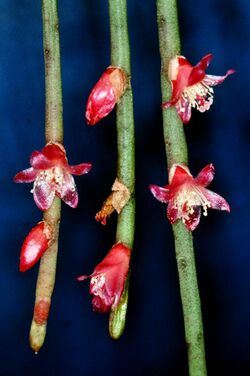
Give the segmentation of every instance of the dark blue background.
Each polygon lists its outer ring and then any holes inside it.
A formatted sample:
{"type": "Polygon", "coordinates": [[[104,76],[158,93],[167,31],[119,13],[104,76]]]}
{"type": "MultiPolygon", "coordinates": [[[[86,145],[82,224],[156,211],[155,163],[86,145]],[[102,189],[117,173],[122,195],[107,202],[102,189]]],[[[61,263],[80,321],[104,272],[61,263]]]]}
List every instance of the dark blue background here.
{"type": "MultiPolygon", "coordinates": [[[[187,375],[186,356],[178,281],[171,229],[165,217],[165,207],[154,199],[147,188],[149,183],[165,185],[167,177],[162,131],[160,83],[159,78],[160,66],[155,8],[155,1],[128,0],[136,134],[136,182],[137,204],[136,231],[129,308],[125,333],[117,343],[108,336],[108,315],[93,314],[87,283],[79,285],[75,281],[75,275],[90,273],[114,242],[116,217],[112,218],[105,228],[95,222],[94,216],[106,196],[115,177],[116,161],[116,134],[114,113],[94,128],[87,127],[84,118],[85,105],[89,91],[109,62],[109,32],[107,0],[59,0],[64,106],[65,143],[70,164],[91,161],[94,169],[87,176],[76,178],[81,202],[75,211],[63,205],[57,277],[45,345],[37,356],[29,349],[28,334],[33,307],[37,267],[24,274],[18,272],[19,253],[22,241],[32,226],[41,219],[41,214],[35,205],[29,192],[31,185],[15,185],[11,179],[15,173],[27,167],[31,151],[44,146],[44,74],[40,1],[16,0],[0,0],[1,159],[0,163],[1,179],[0,243],[1,251],[0,294],[1,298],[0,375],[7,376],[32,374],[37,376],[98,375],[120,375],[139,376],[145,374],[179,376],[187,375]]],[[[203,217],[195,235],[196,256],[204,322],[209,375],[250,375],[249,345],[250,329],[249,174],[250,125],[249,120],[249,26],[250,11],[248,0],[179,0],[179,11],[183,54],[194,64],[205,54],[212,52],[215,56],[207,73],[222,75],[228,68],[235,68],[237,73],[215,89],[215,101],[210,111],[206,114],[194,113],[190,124],[185,127],[190,153],[190,169],[195,174],[209,162],[215,163],[216,173],[211,188],[225,197],[231,205],[232,214],[210,211],[207,219],[203,217]]]]}

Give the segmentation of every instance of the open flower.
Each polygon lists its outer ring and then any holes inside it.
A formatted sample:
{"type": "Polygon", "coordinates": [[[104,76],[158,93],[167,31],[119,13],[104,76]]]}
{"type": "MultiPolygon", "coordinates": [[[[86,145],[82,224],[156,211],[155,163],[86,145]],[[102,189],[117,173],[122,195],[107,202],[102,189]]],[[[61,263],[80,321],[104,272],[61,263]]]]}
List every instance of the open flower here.
{"type": "Polygon", "coordinates": [[[86,111],[86,120],[89,125],[94,125],[109,114],[124,93],[126,89],[127,85],[127,77],[125,73],[121,68],[113,66],[109,66],[105,71],[100,78],[93,88],[90,94],[87,102],[86,111]]]}
{"type": "Polygon", "coordinates": [[[31,154],[30,163],[32,167],[22,171],[15,175],[14,181],[18,183],[27,183],[34,182],[33,188],[31,192],[33,193],[34,199],[39,209],[46,210],[51,206],[55,195],[59,196],[65,203],[74,208],[78,205],[78,195],[72,174],[76,175],[80,175],[88,173],[92,166],[90,163],[84,163],[73,166],[69,166],[64,147],[58,143],[49,143],[40,151],[35,151],[31,154]]]}
{"type": "Polygon", "coordinates": [[[48,248],[52,237],[52,231],[51,226],[44,221],[41,221],[34,227],[32,229],[26,237],[24,241],[21,249],[20,258],[20,263],[19,268],[21,272],[23,272],[31,268],[41,257],[48,248]]]}
{"type": "Polygon", "coordinates": [[[116,243],[111,249],[107,255],[95,268],[92,274],[89,276],[84,275],[77,278],[78,281],[82,281],[88,278],[91,278],[90,283],[90,292],[93,296],[92,302],[93,310],[100,312],[106,312],[118,305],[120,299],[123,292],[126,278],[128,273],[131,250],[127,246],[122,243],[116,243]]]}
{"type": "Polygon", "coordinates": [[[213,180],[214,174],[214,168],[212,164],[210,164],[203,168],[197,176],[194,179],[186,165],[174,164],[171,168],[169,174],[169,184],[164,187],[160,187],[156,185],[150,185],[149,187],[155,198],[161,202],[168,204],[167,212],[167,216],[171,223],[175,223],[178,219],[182,219],[183,222],[188,230],[193,231],[197,226],[199,224],[201,212],[201,206],[203,209],[203,214],[207,216],[207,208],[223,210],[230,212],[230,208],[226,200],[217,194],[205,188],[213,180]]]}
{"type": "Polygon", "coordinates": [[[206,54],[197,65],[193,66],[189,63],[185,57],[181,56],[176,56],[170,61],[168,75],[172,85],[172,95],[170,100],[162,104],[162,108],[168,108],[172,106],[176,107],[177,112],[183,123],[188,123],[191,117],[191,108],[197,108],[198,111],[203,112],[209,109],[213,102],[213,96],[214,92],[212,87],[221,83],[225,80],[227,76],[235,72],[233,69],[228,70],[224,76],[207,75],[205,71],[209,64],[212,58],[212,54],[206,54]]]}

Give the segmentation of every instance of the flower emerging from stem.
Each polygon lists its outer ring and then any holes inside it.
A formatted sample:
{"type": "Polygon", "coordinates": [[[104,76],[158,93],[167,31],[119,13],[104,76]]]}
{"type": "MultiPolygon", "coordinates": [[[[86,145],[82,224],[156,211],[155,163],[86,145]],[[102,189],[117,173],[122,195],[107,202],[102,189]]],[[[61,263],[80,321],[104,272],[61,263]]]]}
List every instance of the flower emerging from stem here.
{"type": "Polygon", "coordinates": [[[217,194],[205,188],[213,180],[214,174],[214,168],[212,164],[210,164],[203,168],[198,175],[194,178],[191,174],[187,166],[175,164],[170,168],[169,177],[169,185],[162,187],[155,185],[150,185],[149,187],[155,198],[161,202],[168,204],[167,212],[167,216],[171,223],[175,223],[178,219],[182,220],[188,230],[193,231],[197,226],[199,224],[201,212],[201,206],[203,209],[203,213],[206,217],[208,208],[222,210],[230,212],[230,208],[226,200],[217,194]]]}
{"type": "Polygon", "coordinates": [[[86,111],[86,120],[89,125],[94,125],[109,114],[124,93],[126,89],[127,85],[127,77],[125,72],[121,68],[113,66],[109,66],[105,71],[100,78],[93,88],[90,94],[87,102],[86,111]]]}
{"type": "Polygon", "coordinates": [[[72,174],[77,175],[82,175],[88,173],[92,166],[90,163],[84,163],[72,166],[69,166],[64,147],[58,143],[49,143],[40,151],[35,151],[31,154],[30,163],[32,167],[22,171],[15,175],[14,181],[18,183],[27,183],[34,182],[32,191],[36,205],[42,210],[47,210],[52,204],[55,195],[59,196],[64,202],[73,208],[77,207],[78,201],[78,195],[72,174]]]}
{"type": "Polygon", "coordinates": [[[197,108],[198,111],[203,112],[209,109],[213,102],[213,97],[214,93],[212,87],[221,83],[225,80],[227,76],[232,74],[236,71],[229,69],[224,76],[207,75],[205,71],[209,64],[212,58],[212,54],[206,54],[197,65],[193,66],[189,63],[185,57],[181,56],[176,56],[170,61],[168,75],[172,85],[172,95],[170,100],[162,104],[163,109],[175,106],[177,112],[183,123],[188,123],[191,117],[191,108],[197,108]]]}
{"type": "Polygon", "coordinates": [[[77,278],[78,281],[82,281],[88,278],[91,278],[90,283],[90,292],[93,296],[92,302],[93,310],[104,313],[117,306],[119,302],[124,289],[126,277],[128,273],[131,251],[125,244],[119,242],[113,246],[107,255],[95,268],[92,274],[89,276],[84,275],[77,278]]]}

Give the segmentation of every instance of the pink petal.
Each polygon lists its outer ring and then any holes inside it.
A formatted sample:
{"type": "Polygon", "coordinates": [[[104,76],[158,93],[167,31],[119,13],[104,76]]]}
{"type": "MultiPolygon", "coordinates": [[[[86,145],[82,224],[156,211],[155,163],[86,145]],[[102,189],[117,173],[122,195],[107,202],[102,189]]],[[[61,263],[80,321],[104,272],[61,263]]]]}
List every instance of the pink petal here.
{"type": "Polygon", "coordinates": [[[90,163],[82,163],[77,165],[69,166],[67,170],[72,174],[77,175],[82,175],[87,173],[91,170],[92,166],[92,164],[90,163]]]}
{"type": "Polygon", "coordinates": [[[188,123],[191,117],[191,105],[187,98],[184,98],[182,95],[179,100],[176,104],[176,110],[183,123],[186,124],[188,123]]]}
{"type": "Polygon", "coordinates": [[[105,313],[109,311],[111,306],[113,302],[113,298],[112,300],[105,300],[107,299],[99,296],[94,296],[92,300],[92,305],[94,313],[95,312],[105,313]]]}
{"type": "Polygon", "coordinates": [[[18,173],[14,176],[14,182],[19,183],[28,183],[33,182],[36,178],[37,174],[37,170],[36,172],[32,167],[27,169],[26,169],[18,173]]]}
{"type": "Polygon", "coordinates": [[[205,71],[209,64],[213,56],[212,54],[206,54],[208,55],[204,56],[196,66],[194,66],[191,72],[188,81],[188,85],[186,86],[191,86],[201,81],[202,81],[205,76],[205,71]]]}
{"type": "Polygon", "coordinates": [[[208,86],[214,86],[220,84],[230,75],[236,72],[234,71],[236,70],[231,69],[229,70],[228,70],[224,76],[206,75],[202,81],[202,83],[203,83],[208,86]]]}
{"type": "Polygon", "coordinates": [[[180,218],[178,211],[178,209],[173,205],[173,201],[171,200],[169,203],[167,210],[167,217],[172,225],[174,223],[180,218]]]}
{"type": "Polygon", "coordinates": [[[214,177],[214,169],[215,171],[213,164],[208,164],[210,165],[205,166],[196,177],[194,180],[197,184],[202,186],[205,187],[210,184],[214,177]]]}
{"type": "Polygon", "coordinates": [[[50,161],[52,166],[62,166],[67,167],[68,165],[68,163],[64,147],[61,144],[57,143],[49,143],[42,149],[41,153],[50,161]]]}
{"type": "Polygon", "coordinates": [[[210,202],[212,210],[213,209],[221,210],[225,211],[230,212],[230,207],[226,200],[222,197],[216,193],[210,190],[204,188],[202,191],[207,200],[210,202]]]}
{"type": "Polygon", "coordinates": [[[168,203],[170,198],[169,191],[168,189],[155,185],[149,185],[149,190],[150,188],[151,192],[155,198],[159,201],[164,203],[168,203]]]}
{"type": "Polygon", "coordinates": [[[86,280],[86,279],[90,278],[90,276],[84,275],[76,277],[77,281],[81,282],[82,281],[86,280]]]}
{"type": "Polygon", "coordinates": [[[214,56],[210,53],[206,55],[205,55],[195,67],[198,67],[203,70],[206,70],[210,63],[213,57],[214,56]]]}
{"type": "Polygon", "coordinates": [[[39,170],[44,170],[48,169],[52,167],[52,165],[51,161],[46,158],[42,152],[38,151],[34,151],[31,155],[30,159],[30,163],[33,168],[39,170]]]}
{"type": "Polygon", "coordinates": [[[90,277],[91,278],[90,285],[90,293],[93,295],[92,304],[94,311],[105,312],[109,311],[111,307],[117,305],[123,292],[126,278],[128,272],[131,250],[122,243],[119,242],[113,246],[106,256],[95,268],[92,274],[89,276],[84,275],[77,278],[80,282],[90,277]]]}
{"type": "Polygon", "coordinates": [[[49,182],[45,181],[43,177],[38,177],[35,182],[34,185],[33,192],[34,200],[39,209],[43,210],[47,210],[52,204],[55,195],[55,191],[53,189],[51,182],[49,182]]]}
{"type": "Polygon", "coordinates": [[[64,182],[61,186],[56,189],[58,189],[56,192],[61,199],[68,205],[73,208],[76,208],[78,204],[78,195],[74,180],[74,179],[71,174],[64,170],[64,182]]]}
{"type": "Polygon", "coordinates": [[[169,178],[170,186],[166,186],[169,188],[173,189],[178,187],[183,184],[188,180],[193,179],[193,178],[187,166],[182,165],[178,164],[175,164],[171,166],[169,173],[169,178]]]}
{"type": "Polygon", "coordinates": [[[179,97],[175,100],[173,99],[169,101],[162,103],[162,108],[168,109],[169,108],[175,105],[176,103],[179,99],[179,97]]]}
{"type": "Polygon", "coordinates": [[[193,231],[196,228],[200,221],[201,212],[201,208],[198,206],[194,206],[192,207],[194,211],[191,215],[190,212],[187,216],[187,213],[183,210],[184,223],[186,227],[189,231],[193,231]]]}
{"type": "Polygon", "coordinates": [[[105,283],[102,290],[103,296],[102,296],[109,305],[114,305],[118,304],[124,288],[125,281],[129,266],[130,256],[131,250],[122,243],[116,243],[111,249],[107,255],[100,264],[98,264],[94,271],[93,275],[101,273],[105,273],[105,283]]]}

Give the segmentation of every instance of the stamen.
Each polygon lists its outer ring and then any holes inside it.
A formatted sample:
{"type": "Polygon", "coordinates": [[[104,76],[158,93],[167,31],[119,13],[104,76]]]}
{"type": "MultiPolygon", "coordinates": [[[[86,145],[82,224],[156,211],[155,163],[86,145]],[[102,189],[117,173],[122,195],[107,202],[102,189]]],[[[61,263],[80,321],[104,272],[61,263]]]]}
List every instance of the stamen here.
{"type": "Polygon", "coordinates": [[[178,211],[180,218],[181,216],[184,221],[186,219],[195,212],[194,207],[197,206],[202,206],[203,210],[203,215],[207,217],[207,208],[211,208],[211,203],[207,200],[202,191],[197,187],[192,185],[187,186],[187,185],[180,190],[175,199],[173,205],[178,211]]]}
{"type": "Polygon", "coordinates": [[[103,287],[105,284],[106,278],[106,274],[104,273],[100,273],[95,276],[91,277],[91,293],[96,296],[98,296],[102,299],[106,299],[105,294],[105,290],[104,292],[103,287]]]}
{"type": "Polygon", "coordinates": [[[53,178],[54,178],[56,184],[60,186],[63,185],[64,181],[63,172],[62,174],[62,169],[60,167],[56,167],[52,169],[53,178]]]}
{"type": "Polygon", "coordinates": [[[213,88],[210,87],[201,81],[201,82],[198,83],[192,86],[187,87],[183,92],[182,95],[184,99],[184,100],[188,100],[188,101],[193,108],[197,108],[200,112],[203,112],[209,109],[213,102],[213,88]]]}

